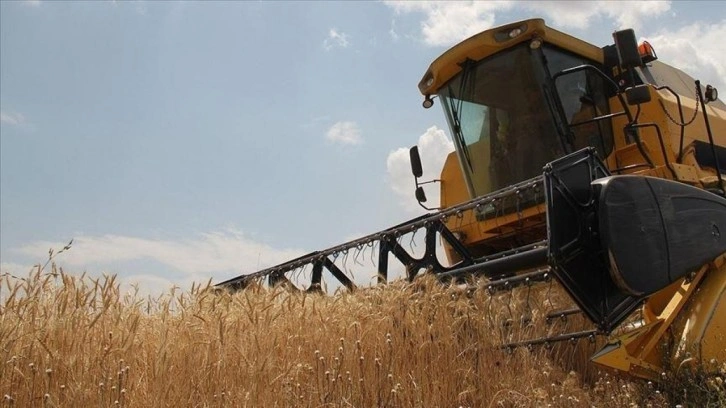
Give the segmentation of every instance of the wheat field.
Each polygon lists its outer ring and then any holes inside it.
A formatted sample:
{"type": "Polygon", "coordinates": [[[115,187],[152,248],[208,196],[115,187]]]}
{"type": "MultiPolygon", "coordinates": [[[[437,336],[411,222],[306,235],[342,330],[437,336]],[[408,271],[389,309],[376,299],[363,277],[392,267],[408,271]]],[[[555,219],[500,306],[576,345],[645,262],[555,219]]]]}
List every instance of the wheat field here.
{"type": "Polygon", "coordinates": [[[522,291],[491,297],[482,290],[469,294],[421,278],[415,284],[399,283],[330,296],[256,287],[232,295],[202,284],[183,291],[175,289],[153,300],[122,291],[114,276],[74,276],[53,265],[48,273],[39,267],[23,279],[5,274],[0,282],[0,406],[15,407],[592,407],[673,407],[673,399],[659,386],[602,372],[588,363],[588,357],[599,346],[586,340],[545,348],[501,350],[502,342],[530,338],[565,329],[553,327],[563,323],[577,330],[578,322],[542,324],[542,314],[562,299],[548,291],[522,291]],[[523,324],[515,318],[527,315],[535,323],[523,324]]]}

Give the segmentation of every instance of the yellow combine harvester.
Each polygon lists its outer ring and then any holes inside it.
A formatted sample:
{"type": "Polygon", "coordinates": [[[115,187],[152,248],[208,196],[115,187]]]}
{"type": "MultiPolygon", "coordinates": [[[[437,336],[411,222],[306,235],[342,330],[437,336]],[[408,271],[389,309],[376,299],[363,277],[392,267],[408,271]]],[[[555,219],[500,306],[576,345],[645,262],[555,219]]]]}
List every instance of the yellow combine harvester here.
{"type": "MultiPolygon", "coordinates": [[[[402,263],[411,281],[422,269],[446,282],[469,282],[492,291],[555,278],[593,324],[595,329],[510,345],[519,346],[619,332],[593,358],[594,362],[652,380],[673,365],[692,360],[707,368],[726,359],[726,192],[721,170],[726,168],[726,105],[718,100],[716,88],[702,84],[681,71],[658,61],[654,48],[648,43],[637,44],[633,30],[614,32],[614,44],[600,48],[548,27],[542,19],[531,19],[488,30],[457,44],[433,62],[418,85],[428,109],[437,98],[445,111],[456,150],[448,155],[440,177],[441,203],[435,211],[391,228],[257,272],[231,279],[218,285],[237,290],[264,276],[271,284],[290,283],[288,276],[310,266],[310,291],[320,290],[324,269],[351,290],[356,283],[335,264],[339,255],[364,248],[376,251],[379,283],[388,281],[389,254],[402,263]],[[416,258],[401,244],[401,236],[424,229],[425,252],[416,258]],[[449,262],[440,262],[435,251],[440,239],[449,262]],[[643,320],[622,324],[638,310],[643,320]]],[[[425,207],[426,195],[418,180],[423,173],[417,147],[410,149],[417,199],[425,207]]]]}

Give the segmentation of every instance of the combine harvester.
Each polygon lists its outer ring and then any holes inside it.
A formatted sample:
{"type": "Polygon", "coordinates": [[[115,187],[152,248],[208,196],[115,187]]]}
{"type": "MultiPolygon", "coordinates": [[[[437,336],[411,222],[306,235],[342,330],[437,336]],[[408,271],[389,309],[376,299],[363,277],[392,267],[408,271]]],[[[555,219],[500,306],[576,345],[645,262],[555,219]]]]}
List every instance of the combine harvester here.
{"type": "MultiPolygon", "coordinates": [[[[552,315],[582,314],[592,323],[593,329],[509,344],[513,347],[605,335],[612,337],[592,361],[639,377],[657,380],[668,368],[685,360],[704,363],[726,362],[726,202],[722,169],[726,169],[726,105],[717,99],[717,90],[660,61],[649,43],[637,44],[633,29],[614,32],[614,44],[600,48],[546,26],[542,19],[531,19],[488,30],[455,45],[432,63],[419,84],[426,109],[438,98],[445,112],[457,150],[448,155],[440,177],[441,203],[430,213],[391,228],[263,270],[217,284],[237,291],[265,277],[271,285],[290,283],[290,276],[309,267],[310,291],[320,291],[324,269],[352,291],[356,284],[334,261],[367,247],[376,252],[379,284],[388,282],[390,254],[404,265],[409,281],[423,271],[445,282],[465,283],[494,292],[553,279],[569,294],[577,308],[552,315]],[[402,236],[424,230],[425,252],[415,257],[402,244],[402,236]],[[441,262],[436,254],[437,242],[442,242],[448,262],[441,262]]],[[[416,198],[425,208],[426,196],[419,180],[422,170],[417,147],[411,149],[412,170],[416,179],[416,198]]]]}

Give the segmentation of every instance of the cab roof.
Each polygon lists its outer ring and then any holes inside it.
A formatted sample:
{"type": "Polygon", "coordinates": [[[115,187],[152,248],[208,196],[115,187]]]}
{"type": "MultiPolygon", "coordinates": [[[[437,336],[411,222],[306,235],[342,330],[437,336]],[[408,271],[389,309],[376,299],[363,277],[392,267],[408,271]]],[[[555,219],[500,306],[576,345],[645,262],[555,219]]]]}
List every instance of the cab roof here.
{"type": "Polygon", "coordinates": [[[459,43],[448,50],[432,62],[419,84],[419,90],[425,96],[435,94],[439,88],[461,71],[461,63],[468,59],[478,61],[523,42],[538,38],[544,42],[552,44],[600,63],[604,63],[604,54],[601,48],[546,26],[544,20],[540,18],[534,18],[496,27],[477,34],[459,43]]]}

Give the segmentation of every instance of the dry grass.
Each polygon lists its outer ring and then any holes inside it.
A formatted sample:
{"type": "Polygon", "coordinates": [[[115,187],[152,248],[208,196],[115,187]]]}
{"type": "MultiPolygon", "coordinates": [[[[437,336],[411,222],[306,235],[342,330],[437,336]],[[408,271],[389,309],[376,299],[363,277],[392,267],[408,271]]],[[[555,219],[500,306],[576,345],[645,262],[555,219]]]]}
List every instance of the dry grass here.
{"type": "Polygon", "coordinates": [[[98,278],[74,277],[53,269],[52,274],[36,271],[24,280],[5,276],[0,284],[0,395],[4,396],[0,406],[95,407],[119,406],[124,407],[323,407],[511,407],[668,406],[664,396],[644,384],[602,375],[586,363],[595,346],[585,341],[552,349],[517,350],[512,355],[495,347],[504,341],[536,336],[565,328],[538,324],[544,312],[557,305],[549,291],[511,293],[492,298],[481,291],[470,297],[425,280],[411,286],[401,283],[334,296],[290,293],[279,289],[252,289],[238,294],[218,293],[208,287],[194,287],[186,292],[172,291],[156,300],[121,294],[114,277],[98,278]],[[523,327],[517,320],[507,330],[504,320],[532,314],[535,324],[523,327]]]}

